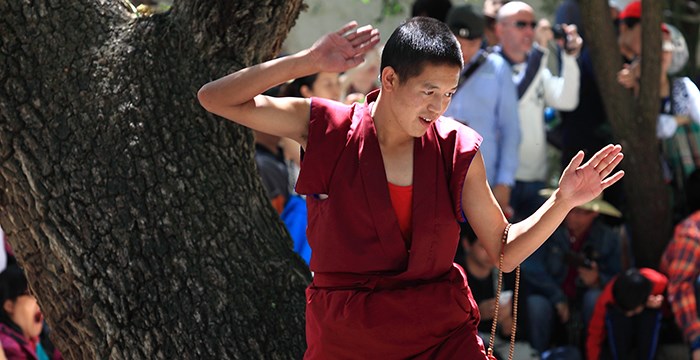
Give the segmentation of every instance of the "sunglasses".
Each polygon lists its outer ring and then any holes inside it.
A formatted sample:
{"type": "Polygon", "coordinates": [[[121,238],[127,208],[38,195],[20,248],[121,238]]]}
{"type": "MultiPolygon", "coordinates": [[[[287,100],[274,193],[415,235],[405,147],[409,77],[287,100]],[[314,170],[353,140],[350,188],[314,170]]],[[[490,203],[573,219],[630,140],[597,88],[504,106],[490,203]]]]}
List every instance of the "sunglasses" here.
{"type": "Polygon", "coordinates": [[[512,25],[519,29],[523,29],[527,27],[529,27],[532,29],[536,28],[537,22],[533,21],[532,22],[522,21],[516,21],[512,23],[512,25]]]}

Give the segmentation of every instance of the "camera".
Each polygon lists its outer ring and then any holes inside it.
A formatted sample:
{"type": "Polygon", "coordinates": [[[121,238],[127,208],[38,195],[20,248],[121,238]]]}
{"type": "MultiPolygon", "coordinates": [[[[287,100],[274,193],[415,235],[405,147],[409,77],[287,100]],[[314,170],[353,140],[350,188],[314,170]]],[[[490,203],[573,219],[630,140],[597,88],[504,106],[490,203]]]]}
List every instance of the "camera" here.
{"type": "Polygon", "coordinates": [[[552,27],[553,34],[555,39],[566,39],[567,35],[564,29],[562,24],[557,24],[552,27]]]}
{"type": "Polygon", "coordinates": [[[570,264],[580,267],[591,269],[593,266],[593,262],[597,263],[600,258],[600,253],[590,244],[584,244],[583,248],[579,252],[571,251],[567,251],[564,255],[565,261],[570,264]]]}
{"type": "Polygon", "coordinates": [[[559,39],[563,40],[563,46],[561,46],[565,49],[568,49],[568,36],[565,30],[564,29],[563,24],[557,24],[552,27],[553,36],[555,40],[559,40],[559,39]]]}

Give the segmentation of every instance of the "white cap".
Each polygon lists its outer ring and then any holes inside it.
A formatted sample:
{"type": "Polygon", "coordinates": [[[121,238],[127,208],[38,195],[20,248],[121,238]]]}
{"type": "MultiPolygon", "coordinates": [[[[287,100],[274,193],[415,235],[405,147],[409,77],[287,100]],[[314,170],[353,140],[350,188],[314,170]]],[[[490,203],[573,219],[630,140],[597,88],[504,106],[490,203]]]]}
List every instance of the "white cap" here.
{"type": "Polygon", "coordinates": [[[687,44],[685,39],[682,33],[675,27],[667,23],[666,22],[666,26],[669,30],[671,37],[671,41],[673,45],[673,54],[671,64],[668,70],[668,74],[674,74],[678,72],[684,68],[688,61],[689,57],[689,52],[687,44]]]}

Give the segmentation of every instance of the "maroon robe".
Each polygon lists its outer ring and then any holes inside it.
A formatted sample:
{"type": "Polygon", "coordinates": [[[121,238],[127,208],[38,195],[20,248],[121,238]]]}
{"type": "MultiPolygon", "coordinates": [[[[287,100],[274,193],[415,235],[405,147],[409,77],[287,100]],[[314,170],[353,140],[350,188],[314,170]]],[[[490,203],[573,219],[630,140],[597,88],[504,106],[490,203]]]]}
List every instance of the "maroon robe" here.
{"type": "Polygon", "coordinates": [[[477,334],[479,314],[462,269],[452,263],[459,239],[458,220],[464,221],[461,205],[462,186],[469,166],[482,139],[474,131],[452,120],[441,118],[430,127],[425,135],[415,140],[414,148],[412,241],[410,249],[406,248],[390,198],[382,157],[370,109],[377,96],[376,91],[369,94],[366,103],[349,106],[317,98],[312,99],[308,140],[296,189],[298,193],[307,195],[308,215],[308,239],[313,251],[310,266],[316,275],[307,290],[306,328],[307,348],[305,359],[408,359],[466,359],[485,358],[483,345],[477,334]]]}

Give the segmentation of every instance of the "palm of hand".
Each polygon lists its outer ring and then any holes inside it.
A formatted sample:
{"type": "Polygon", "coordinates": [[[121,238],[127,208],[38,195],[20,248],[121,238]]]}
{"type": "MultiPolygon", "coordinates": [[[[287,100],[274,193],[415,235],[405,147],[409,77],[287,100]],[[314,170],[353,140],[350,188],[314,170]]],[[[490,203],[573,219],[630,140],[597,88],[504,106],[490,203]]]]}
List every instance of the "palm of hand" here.
{"type": "Polygon", "coordinates": [[[356,23],[351,22],[339,30],[325,35],[316,42],[310,49],[313,60],[322,71],[333,72],[341,72],[358,65],[363,62],[363,55],[377,44],[379,40],[379,34],[377,30],[369,26],[358,28],[356,23]]]}
{"type": "Polygon", "coordinates": [[[598,172],[591,166],[587,167],[579,167],[573,174],[562,174],[559,185],[561,194],[573,202],[575,207],[584,204],[600,195],[604,188],[601,183],[602,178],[598,172]]]}
{"type": "Polygon", "coordinates": [[[569,201],[574,206],[578,206],[594,199],[600,195],[604,189],[610,186],[622,178],[625,172],[619,171],[612,176],[608,177],[622,159],[623,155],[621,151],[621,146],[617,145],[608,145],[596,153],[589,161],[582,165],[583,156],[583,152],[579,152],[571,161],[569,165],[564,171],[559,183],[559,191],[561,196],[569,201]]]}
{"type": "Polygon", "coordinates": [[[322,66],[326,71],[339,72],[347,70],[347,60],[355,56],[354,54],[353,47],[347,39],[335,33],[331,33],[322,38],[320,43],[316,49],[319,55],[319,60],[318,64],[322,66]]]}

